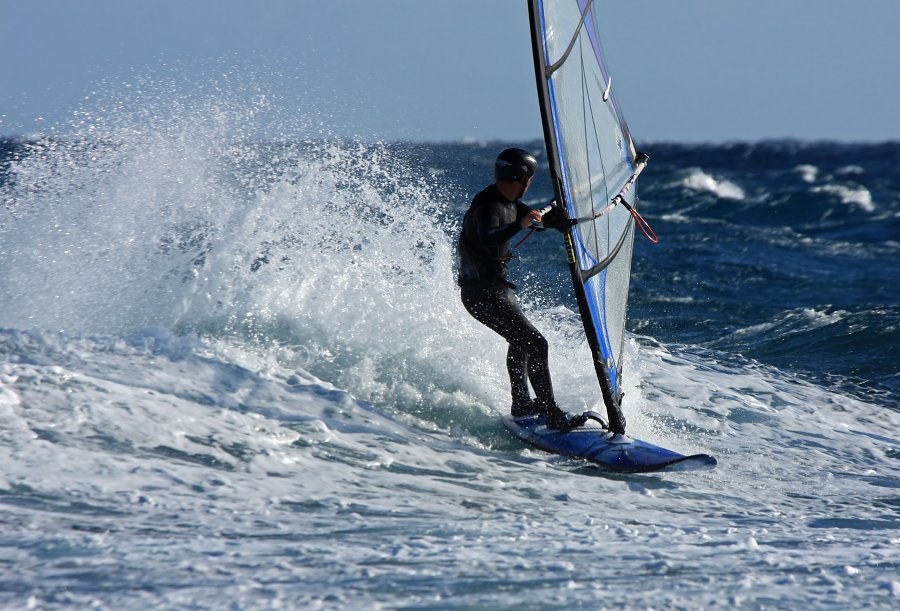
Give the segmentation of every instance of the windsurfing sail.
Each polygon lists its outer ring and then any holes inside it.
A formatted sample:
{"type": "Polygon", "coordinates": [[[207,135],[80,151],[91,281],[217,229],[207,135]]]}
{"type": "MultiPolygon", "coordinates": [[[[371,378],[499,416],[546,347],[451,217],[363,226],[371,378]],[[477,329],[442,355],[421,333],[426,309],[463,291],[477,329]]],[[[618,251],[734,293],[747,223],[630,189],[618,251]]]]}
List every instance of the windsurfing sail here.
{"type": "Polygon", "coordinates": [[[625,420],[621,410],[622,390],[622,362],[626,313],[635,226],[636,179],[647,164],[647,156],[637,153],[617,102],[610,75],[605,64],[599,38],[597,2],[590,0],[528,0],[536,77],[551,175],[557,199],[567,212],[572,227],[564,236],[576,296],[612,431],[624,434],[625,420]]]}

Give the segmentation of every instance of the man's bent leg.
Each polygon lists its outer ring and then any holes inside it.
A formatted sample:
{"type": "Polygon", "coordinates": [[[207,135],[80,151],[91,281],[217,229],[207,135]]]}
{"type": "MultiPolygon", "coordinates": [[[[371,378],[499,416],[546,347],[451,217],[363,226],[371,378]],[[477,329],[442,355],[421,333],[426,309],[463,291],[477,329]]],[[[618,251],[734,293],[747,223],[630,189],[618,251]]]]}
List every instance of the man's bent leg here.
{"type": "Polygon", "coordinates": [[[464,289],[462,295],[464,305],[472,316],[502,336],[511,346],[506,360],[511,383],[514,405],[520,405],[519,401],[528,396],[527,385],[523,384],[526,372],[540,404],[550,406],[555,406],[548,362],[548,345],[546,340],[521,311],[514,294],[510,289],[499,288],[495,289],[464,289]]]}

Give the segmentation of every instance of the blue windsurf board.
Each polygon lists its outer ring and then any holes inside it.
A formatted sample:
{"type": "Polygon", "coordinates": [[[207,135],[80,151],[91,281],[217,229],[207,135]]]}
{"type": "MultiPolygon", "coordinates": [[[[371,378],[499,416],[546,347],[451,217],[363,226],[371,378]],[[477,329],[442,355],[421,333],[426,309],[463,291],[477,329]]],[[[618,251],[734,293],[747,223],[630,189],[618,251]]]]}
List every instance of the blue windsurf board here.
{"type": "Polygon", "coordinates": [[[589,461],[609,470],[619,472],[688,471],[714,469],[718,463],[715,458],[706,454],[685,455],[653,444],[623,435],[613,433],[596,420],[590,419],[583,425],[568,432],[546,428],[544,416],[532,416],[521,417],[503,416],[502,420],[507,429],[526,442],[540,449],[548,452],[589,461]]]}

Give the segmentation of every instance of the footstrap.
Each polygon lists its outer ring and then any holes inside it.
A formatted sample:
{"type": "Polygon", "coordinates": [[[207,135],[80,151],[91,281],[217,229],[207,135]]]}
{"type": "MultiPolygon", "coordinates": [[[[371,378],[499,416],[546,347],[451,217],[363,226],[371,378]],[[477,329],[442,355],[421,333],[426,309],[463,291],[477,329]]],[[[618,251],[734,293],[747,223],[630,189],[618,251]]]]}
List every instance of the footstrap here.
{"type": "Polygon", "coordinates": [[[584,423],[588,420],[593,420],[599,423],[603,428],[608,430],[609,426],[607,422],[596,412],[590,411],[582,413],[582,417],[584,417],[584,423]]]}
{"type": "Polygon", "coordinates": [[[561,415],[559,419],[548,418],[546,425],[549,428],[558,430],[562,433],[567,433],[575,429],[583,426],[589,420],[593,420],[601,424],[604,429],[609,429],[608,425],[599,414],[590,410],[579,415],[568,418],[561,415]]]}

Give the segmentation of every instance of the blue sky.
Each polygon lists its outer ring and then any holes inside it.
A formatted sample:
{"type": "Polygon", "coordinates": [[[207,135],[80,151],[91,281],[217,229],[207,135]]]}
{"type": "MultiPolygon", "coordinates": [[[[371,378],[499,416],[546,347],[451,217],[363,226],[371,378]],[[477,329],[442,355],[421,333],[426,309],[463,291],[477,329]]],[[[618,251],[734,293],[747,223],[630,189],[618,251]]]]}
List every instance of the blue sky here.
{"type": "MultiPolygon", "coordinates": [[[[323,122],[335,133],[390,140],[529,139],[541,136],[531,57],[525,0],[268,0],[256,3],[233,0],[0,0],[0,40],[4,40],[0,74],[0,135],[64,129],[76,111],[89,109],[97,92],[127,90],[129,82],[165,82],[173,74],[181,97],[189,97],[194,89],[209,91],[224,73],[238,85],[231,95],[240,97],[243,90],[266,93],[282,117],[299,116],[304,124],[323,122]]],[[[896,64],[900,56],[900,0],[756,0],[747,3],[718,0],[642,0],[638,2],[599,2],[605,21],[602,34],[616,93],[636,140],[705,141],[752,140],[781,137],[851,141],[900,140],[900,79],[896,64]]]]}

